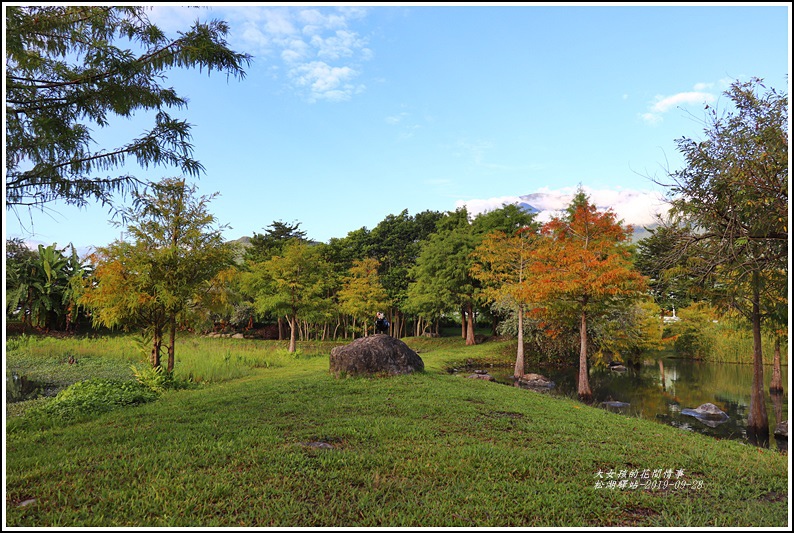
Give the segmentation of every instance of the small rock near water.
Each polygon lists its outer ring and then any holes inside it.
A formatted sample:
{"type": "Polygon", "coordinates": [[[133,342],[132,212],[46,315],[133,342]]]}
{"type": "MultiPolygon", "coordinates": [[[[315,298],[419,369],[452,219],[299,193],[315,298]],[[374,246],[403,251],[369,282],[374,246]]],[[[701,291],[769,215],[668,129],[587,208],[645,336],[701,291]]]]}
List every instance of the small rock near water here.
{"type": "Polygon", "coordinates": [[[682,409],[681,414],[687,415],[709,420],[720,420],[727,419],[730,417],[715,405],[711,403],[706,403],[699,406],[695,409],[682,409]]]}
{"type": "Polygon", "coordinates": [[[495,381],[494,377],[487,373],[482,373],[475,371],[475,373],[468,376],[467,377],[467,378],[474,379],[479,379],[489,381],[495,381]]]}

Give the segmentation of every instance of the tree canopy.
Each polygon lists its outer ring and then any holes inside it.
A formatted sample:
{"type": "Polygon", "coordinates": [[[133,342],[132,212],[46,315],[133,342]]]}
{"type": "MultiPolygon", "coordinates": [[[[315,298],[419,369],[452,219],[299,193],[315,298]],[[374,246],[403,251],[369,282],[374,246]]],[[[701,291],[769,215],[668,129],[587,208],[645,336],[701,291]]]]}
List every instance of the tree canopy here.
{"type": "Polygon", "coordinates": [[[689,272],[697,282],[692,286],[708,289],[699,296],[709,299],[723,309],[737,311],[746,317],[752,326],[754,350],[754,372],[748,428],[763,441],[768,439],[769,431],[763,391],[763,365],[761,347],[761,324],[764,317],[778,323],[779,304],[785,297],[788,285],[788,161],[789,156],[788,97],[765,87],[759,78],[746,82],[735,82],[725,93],[731,105],[725,112],[708,106],[703,140],[680,138],[677,145],[685,160],[684,168],[670,173],[671,209],[675,223],[685,227],[687,237],[679,240],[672,253],[679,255],[690,254],[695,259],[688,261],[689,272]]]}
{"type": "Polygon", "coordinates": [[[251,56],[228,49],[225,39],[229,29],[224,21],[196,22],[185,32],[171,38],[148,19],[145,6],[118,6],[45,5],[41,6],[6,6],[6,207],[41,206],[57,200],[82,207],[92,200],[112,205],[112,194],[135,190],[141,181],[129,174],[113,175],[114,170],[124,166],[128,158],[144,168],[161,165],[175,166],[185,175],[196,177],[203,171],[202,165],[193,157],[189,123],[169,114],[170,109],[187,107],[187,100],[162,83],[168,69],[197,67],[200,71],[220,71],[242,79],[251,56]],[[122,146],[95,146],[95,131],[115,125],[114,118],[126,118],[141,112],[153,113],[153,126],[122,146]]]}
{"type": "Polygon", "coordinates": [[[94,321],[107,327],[124,326],[140,327],[150,334],[153,342],[151,360],[153,367],[160,367],[160,348],[165,330],[169,332],[167,371],[172,371],[174,366],[175,336],[179,318],[209,281],[233,263],[233,249],[223,238],[214,216],[208,212],[208,203],[217,195],[197,196],[195,186],[186,185],[184,179],[168,178],[136,194],[132,207],[126,209],[127,229],[132,241],[118,240],[108,246],[99,248],[93,258],[97,266],[92,284],[80,300],[94,311],[94,321]]]}
{"type": "Polygon", "coordinates": [[[322,256],[320,248],[297,239],[290,239],[279,254],[265,261],[253,264],[250,271],[246,276],[247,293],[254,295],[254,306],[258,312],[286,316],[290,329],[289,352],[296,352],[298,320],[307,319],[323,312],[330,304],[328,297],[329,266],[322,256]]]}

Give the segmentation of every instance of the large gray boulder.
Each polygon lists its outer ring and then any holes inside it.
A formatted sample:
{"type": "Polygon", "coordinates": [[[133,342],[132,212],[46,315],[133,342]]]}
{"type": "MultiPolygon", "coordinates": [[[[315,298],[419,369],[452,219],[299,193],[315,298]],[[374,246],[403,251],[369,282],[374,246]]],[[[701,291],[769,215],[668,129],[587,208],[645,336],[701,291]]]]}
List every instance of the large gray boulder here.
{"type": "Polygon", "coordinates": [[[354,340],[349,344],[333,348],[330,355],[330,372],[337,377],[348,375],[389,375],[406,374],[424,370],[424,361],[402,341],[389,335],[383,334],[376,334],[354,340]]]}

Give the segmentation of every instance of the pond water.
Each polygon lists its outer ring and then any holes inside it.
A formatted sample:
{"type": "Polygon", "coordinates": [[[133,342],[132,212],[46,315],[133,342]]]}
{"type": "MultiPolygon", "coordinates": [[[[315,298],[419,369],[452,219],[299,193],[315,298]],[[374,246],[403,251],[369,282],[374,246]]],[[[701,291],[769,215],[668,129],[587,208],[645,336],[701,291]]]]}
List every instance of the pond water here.
{"type": "MultiPolygon", "coordinates": [[[[651,364],[646,364],[637,369],[630,367],[621,372],[608,369],[590,369],[590,384],[594,400],[599,406],[604,402],[623,402],[629,406],[605,408],[622,414],[650,419],[688,431],[693,431],[718,438],[749,441],[746,429],[752,379],[752,365],[704,362],[680,359],[662,359],[651,364]],[[694,409],[705,403],[712,403],[729,415],[725,421],[704,420],[682,413],[686,409],[694,409]]],[[[788,366],[782,366],[784,394],[770,395],[768,389],[771,378],[771,366],[764,366],[765,398],[770,427],[770,443],[773,439],[779,450],[787,450],[787,439],[774,438],[774,430],[778,422],[788,419],[788,366]]],[[[556,383],[550,394],[575,398],[577,394],[578,368],[558,370],[527,370],[541,374],[556,383]]],[[[500,383],[513,385],[512,367],[489,367],[484,369],[500,383]]]]}

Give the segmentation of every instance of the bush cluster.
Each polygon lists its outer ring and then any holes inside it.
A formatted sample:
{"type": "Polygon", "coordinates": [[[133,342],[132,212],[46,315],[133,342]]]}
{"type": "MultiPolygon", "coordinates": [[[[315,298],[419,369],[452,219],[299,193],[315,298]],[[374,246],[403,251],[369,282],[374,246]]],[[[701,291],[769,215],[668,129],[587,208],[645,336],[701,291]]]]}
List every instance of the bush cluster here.
{"type": "Polygon", "coordinates": [[[151,388],[139,382],[93,378],[75,383],[58,393],[54,399],[36,408],[41,414],[66,419],[72,418],[78,415],[97,414],[107,412],[122,406],[137,405],[153,401],[159,397],[158,393],[151,388]]]}

